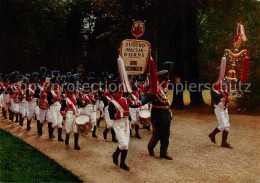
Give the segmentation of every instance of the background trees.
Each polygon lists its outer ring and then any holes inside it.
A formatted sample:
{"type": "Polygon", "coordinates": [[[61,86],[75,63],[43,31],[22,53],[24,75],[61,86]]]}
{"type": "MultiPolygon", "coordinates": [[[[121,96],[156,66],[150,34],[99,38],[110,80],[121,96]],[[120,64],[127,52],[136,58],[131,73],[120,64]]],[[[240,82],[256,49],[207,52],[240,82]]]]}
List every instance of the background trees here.
{"type": "MultiPolygon", "coordinates": [[[[118,48],[123,39],[132,38],[131,31],[132,19],[139,20],[146,20],[146,31],[142,38],[149,41],[152,46],[152,56],[156,59],[158,69],[163,69],[163,61],[174,61],[174,66],[171,75],[171,81],[177,76],[181,77],[183,82],[215,82],[218,74],[216,70],[219,64],[225,48],[232,48],[237,22],[243,21],[249,41],[242,46],[250,50],[250,76],[254,91],[259,91],[259,80],[254,79],[259,77],[259,47],[260,43],[259,32],[259,22],[260,2],[256,0],[221,0],[217,1],[207,0],[178,0],[174,1],[168,0],[163,1],[155,0],[125,0],[121,1],[111,0],[10,0],[0,0],[0,72],[10,72],[14,70],[19,70],[24,73],[38,70],[40,66],[46,66],[51,69],[58,69],[63,72],[68,71],[76,72],[76,69],[100,72],[106,70],[110,72],[116,72],[115,61],[118,55],[118,48]]],[[[201,93],[191,93],[191,105],[203,104],[201,93]]],[[[177,108],[183,108],[182,94],[175,94],[173,104],[177,108]]]]}

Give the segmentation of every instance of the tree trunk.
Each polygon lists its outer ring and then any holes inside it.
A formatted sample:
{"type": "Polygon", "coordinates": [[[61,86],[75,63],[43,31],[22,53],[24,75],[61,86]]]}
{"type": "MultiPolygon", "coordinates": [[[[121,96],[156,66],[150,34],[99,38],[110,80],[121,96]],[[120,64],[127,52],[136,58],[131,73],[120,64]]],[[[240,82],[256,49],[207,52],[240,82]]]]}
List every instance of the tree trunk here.
{"type": "Polygon", "coordinates": [[[202,97],[202,93],[199,87],[199,81],[200,75],[199,68],[198,47],[199,41],[198,43],[197,24],[197,12],[198,4],[197,0],[191,1],[186,0],[186,5],[186,37],[187,47],[188,75],[188,83],[191,84],[196,85],[196,92],[194,89],[194,91],[190,89],[190,97],[191,101],[190,106],[196,106],[205,105],[205,104],[202,97]]]}

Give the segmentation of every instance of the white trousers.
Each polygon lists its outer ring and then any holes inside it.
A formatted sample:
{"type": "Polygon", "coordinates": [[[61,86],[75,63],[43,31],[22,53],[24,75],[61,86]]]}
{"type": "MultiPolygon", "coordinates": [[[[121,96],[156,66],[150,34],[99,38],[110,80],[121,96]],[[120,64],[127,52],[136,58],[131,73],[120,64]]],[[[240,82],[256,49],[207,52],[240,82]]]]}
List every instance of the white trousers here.
{"type": "Polygon", "coordinates": [[[101,100],[97,100],[95,106],[96,106],[96,110],[98,110],[103,114],[99,117],[103,117],[101,118],[105,117],[104,110],[104,102],[101,100]]]}
{"type": "Polygon", "coordinates": [[[52,127],[55,128],[55,127],[62,128],[62,119],[63,119],[61,114],[60,113],[61,106],[59,102],[57,102],[53,104],[50,107],[50,122],[52,122],[52,127]]]}
{"type": "Polygon", "coordinates": [[[20,103],[20,107],[19,111],[22,115],[23,118],[27,116],[28,114],[28,101],[24,100],[20,103]]]}
{"type": "Polygon", "coordinates": [[[12,110],[11,103],[11,98],[9,94],[3,94],[2,106],[4,107],[6,111],[11,110],[12,110]]]}
{"type": "Polygon", "coordinates": [[[69,134],[72,132],[73,129],[74,133],[78,133],[78,128],[76,124],[75,125],[75,121],[76,115],[73,114],[73,111],[68,111],[66,114],[66,118],[65,125],[66,133],[69,134]]]}
{"type": "Polygon", "coordinates": [[[48,122],[50,121],[50,110],[48,109],[45,110],[39,109],[39,116],[38,120],[40,120],[40,123],[44,123],[45,121],[48,122]]]}
{"type": "Polygon", "coordinates": [[[96,126],[97,121],[96,116],[96,106],[91,104],[89,104],[83,109],[82,113],[89,115],[91,119],[92,127],[96,126]]]}
{"type": "Polygon", "coordinates": [[[28,102],[28,117],[27,115],[28,120],[32,120],[32,119],[34,116],[35,114],[38,118],[39,114],[39,108],[38,108],[36,100],[38,100],[34,98],[33,100],[32,98],[32,100],[28,102]]]}
{"type": "Polygon", "coordinates": [[[128,150],[129,141],[130,137],[130,132],[129,123],[128,119],[126,123],[125,118],[122,119],[118,120],[116,120],[114,121],[113,126],[114,130],[118,140],[119,144],[119,149],[122,150],[128,150]]]}
{"type": "Polygon", "coordinates": [[[131,124],[133,125],[137,124],[135,125],[139,125],[140,123],[139,119],[140,120],[139,116],[140,108],[131,108],[130,106],[129,110],[131,118],[131,124]]]}
{"type": "Polygon", "coordinates": [[[226,108],[225,110],[221,108],[217,107],[214,108],[216,109],[214,109],[218,123],[218,129],[221,131],[229,131],[230,127],[229,120],[228,109],[226,108]]]}
{"type": "Polygon", "coordinates": [[[16,113],[19,113],[20,109],[20,103],[15,103],[12,97],[11,100],[12,111],[16,113]]]}
{"type": "Polygon", "coordinates": [[[105,117],[104,115],[106,123],[108,129],[114,128],[113,127],[113,120],[110,119],[108,108],[110,106],[106,106],[104,109],[104,110],[105,115],[104,113],[105,117]]]}

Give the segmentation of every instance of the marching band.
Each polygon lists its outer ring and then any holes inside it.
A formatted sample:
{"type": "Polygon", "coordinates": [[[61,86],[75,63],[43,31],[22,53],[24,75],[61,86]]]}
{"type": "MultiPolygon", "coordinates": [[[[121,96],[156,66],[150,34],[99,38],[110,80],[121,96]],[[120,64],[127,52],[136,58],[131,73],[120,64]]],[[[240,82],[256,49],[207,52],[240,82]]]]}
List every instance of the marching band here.
{"type": "MultiPolygon", "coordinates": [[[[112,141],[119,144],[112,156],[113,163],[123,169],[128,170],[130,169],[125,162],[127,156],[130,137],[134,128],[135,132],[135,137],[141,139],[139,131],[140,125],[149,130],[151,123],[153,131],[152,136],[148,145],[148,151],[151,156],[155,156],[154,149],[157,143],[160,141],[160,157],[168,160],[172,160],[168,153],[170,131],[172,116],[167,94],[167,89],[169,74],[167,70],[156,72],[150,70],[150,80],[147,85],[147,77],[135,77],[130,81],[132,84],[131,92],[125,92],[121,86],[121,79],[117,78],[112,74],[108,74],[108,72],[103,72],[100,78],[95,79],[95,73],[89,73],[88,77],[80,77],[76,74],[69,73],[61,76],[58,70],[52,71],[50,76],[46,67],[41,67],[39,73],[35,72],[23,75],[17,71],[1,76],[0,85],[0,106],[2,109],[2,117],[19,124],[22,128],[25,118],[27,119],[27,132],[31,131],[31,124],[34,120],[37,124],[37,132],[40,137],[43,133],[43,125],[46,121],[48,125],[48,133],[49,139],[55,138],[54,133],[56,127],[57,129],[59,142],[64,142],[67,147],[69,144],[70,134],[74,131],[74,150],[80,150],[79,141],[80,134],[84,136],[91,132],[93,138],[98,138],[96,130],[103,118],[105,122],[105,128],[103,132],[103,138],[107,139],[108,132],[111,131],[112,137],[112,141]],[[156,92],[152,90],[155,81],[151,76],[158,80],[160,87],[156,88],[156,92]],[[62,128],[65,128],[66,135],[64,140],[62,136],[62,128]],[[121,154],[121,160],[119,165],[119,155],[121,154]],[[100,115],[99,119],[97,119],[98,110],[100,115]],[[152,76],[155,72],[156,76],[152,76]]],[[[216,143],[215,136],[218,132],[223,131],[222,147],[233,148],[226,142],[229,129],[229,122],[227,110],[228,95],[225,90],[221,90],[216,86],[214,91],[215,111],[219,126],[209,135],[211,142],[216,143]]]]}

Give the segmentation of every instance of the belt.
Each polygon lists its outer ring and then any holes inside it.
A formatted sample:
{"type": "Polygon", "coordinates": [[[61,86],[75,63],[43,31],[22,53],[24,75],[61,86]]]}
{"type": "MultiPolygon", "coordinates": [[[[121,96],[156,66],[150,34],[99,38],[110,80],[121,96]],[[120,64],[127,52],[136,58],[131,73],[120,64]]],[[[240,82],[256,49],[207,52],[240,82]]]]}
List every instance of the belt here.
{"type": "Polygon", "coordinates": [[[159,109],[169,109],[171,107],[167,106],[161,106],[153,105],[152,108],[159,109]]]}

